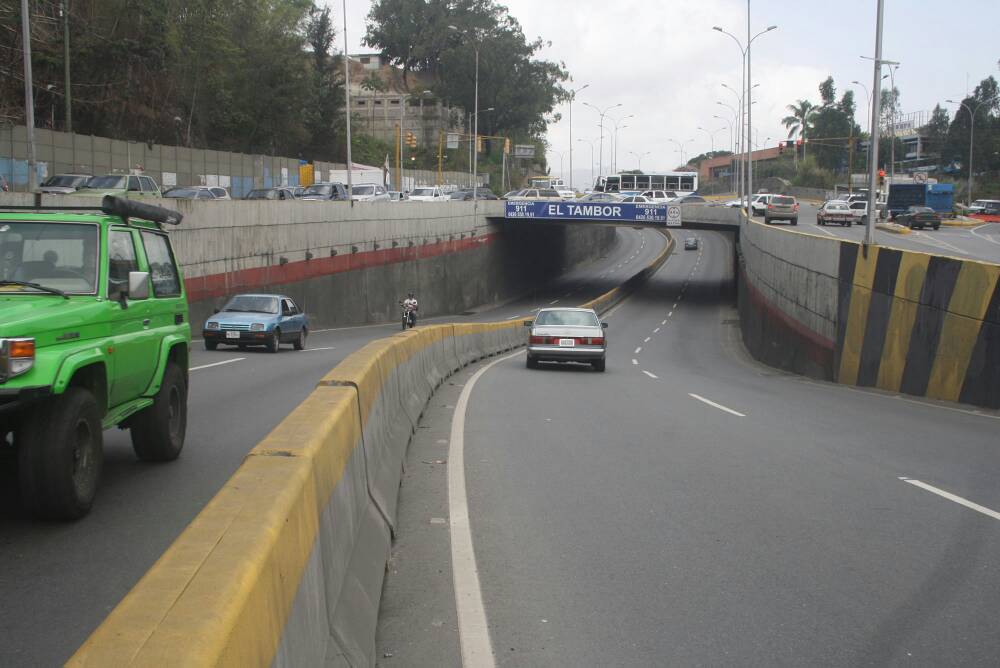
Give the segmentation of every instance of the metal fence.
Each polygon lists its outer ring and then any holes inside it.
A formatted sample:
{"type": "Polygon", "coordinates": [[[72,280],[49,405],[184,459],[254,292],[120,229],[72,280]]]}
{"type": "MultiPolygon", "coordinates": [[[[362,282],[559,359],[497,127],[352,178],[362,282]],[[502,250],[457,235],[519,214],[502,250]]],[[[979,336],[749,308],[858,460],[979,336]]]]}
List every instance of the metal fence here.
{"type": "MultiPolygon", "coordinates": [[[[176,185],[209,185],[227,188],[233,197],[243,197],[253,188],[267,188],[281,185],[294,186],[300,184],[300,168],[306,162],[291,158],[199,149],[60,132],[38,128],[35,132],[37,183],[54,174],[72,173],[93,175],[139,173],[151,176],[164,188],[176,185]]],[[[27,126],[0,125],[0,185],[4,180],[12,191],[27,192],[29,181],[27,126]]],[[[404,170],[403,180],[408,186],[435,184],[438,177],[436,172],[429,170],[404,170]]],[[[443,182],[459,185],[471,185],[471,175],[463,172],[444,172],[443,182]]],[[[335,170],[346,169],[343,164],[314,161],[313,165],[318,178],[335,170]]],[[[394,168],[389,175],[395,176],[394,168]]]]}

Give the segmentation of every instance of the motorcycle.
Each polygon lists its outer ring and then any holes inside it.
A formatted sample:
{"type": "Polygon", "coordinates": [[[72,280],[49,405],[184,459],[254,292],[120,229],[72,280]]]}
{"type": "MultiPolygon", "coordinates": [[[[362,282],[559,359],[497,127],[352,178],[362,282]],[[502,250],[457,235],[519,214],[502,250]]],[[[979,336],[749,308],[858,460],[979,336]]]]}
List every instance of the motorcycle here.
{"type": "Polygon", "coordinates": [[[402,315],[401,319],[402,323],[402,330],[405,331],[408,327],[413,328],[416,324],[416,307],[409,305],[405,305],[400,301],[400,305],[402,308],[402,315]]]}

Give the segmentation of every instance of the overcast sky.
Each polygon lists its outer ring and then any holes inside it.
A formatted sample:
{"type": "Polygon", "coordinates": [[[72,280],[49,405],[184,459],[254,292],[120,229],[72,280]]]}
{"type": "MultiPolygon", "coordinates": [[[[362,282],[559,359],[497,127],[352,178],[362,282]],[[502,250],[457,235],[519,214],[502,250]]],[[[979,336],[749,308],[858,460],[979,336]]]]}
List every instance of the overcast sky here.
{"type": "MultiPolygon", "coordinates": [[[[576,87],[589,84],[573,104],[574,186],[581,187],[591,180],[591,148],[576,139],[599,139],[598,114],[582,101],[602,108],[621,103],[609,116],[635,116],[619,122],[619,170],[635,168],[637,161],[631,153],[650,153],[642,159],[643,171],[674,169],[682,159],[671,139],[684,143],[685,158],[710,149],[708,130],[726,129],[714,135],[715,149],[730,147],[729,123],[713,117],[734,115],[716,101],[736,105],[736,96],[723,88],[721,83],[740,89],[741,55],[731,38],[711,30],[716,24],[746,40],[746,0],[506,0],[507,5],[530,39],[540,36],[552,43],[539,56],[565,63],[576,87]]],[[[760,144],[772,146],[788,134],[779,121],[787,114],[785,106],[803,97],[818,103],[818,83],[832,74],[840,96],[853,79],[872,87],[872,64],[859,56],[873,56],[876,0],[751,0],[751,27],[753,35],[771,25],[779,26],[752,44],[752,79],[761,85],[754,91],[753,122],[760,144]]],[[[903,113],[929,110],[947,98],[957,99],[987,76],[1000,74],[1000,0],[886,0],[883,57],[902,63],[895,75],[903,113]]],[[[548,128],[549,160],[553,175],[560,173],[560,152],[564,177],[569,180],[569,124],[566,104],[556,110],[563,118],[548,128]]],[[[361,45],[369,0],[347,0],[348,36],[351,52],[371,50],[361,45]]],[[[603,172],[610,171],[610,139],[605,132],[603,172]]],[[[860,110],[867,102],[863,89],[853,85],[860,110]]],[[[342,31],[341,4],[335,0],[331,4],[342,31]]],[[[595,164],[601,142],[594,141],[595,164]]]]}

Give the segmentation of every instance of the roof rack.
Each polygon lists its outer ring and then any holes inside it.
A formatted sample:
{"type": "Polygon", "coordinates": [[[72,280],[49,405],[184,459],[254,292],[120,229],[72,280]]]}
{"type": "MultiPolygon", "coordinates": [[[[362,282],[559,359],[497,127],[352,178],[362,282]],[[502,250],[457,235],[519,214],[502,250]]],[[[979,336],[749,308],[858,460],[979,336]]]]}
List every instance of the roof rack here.
{"type": "Polygon", "coordinates": [[[105,195],[102,200],[101,206],[60,206],[42,205],[41,200],[41,193],[36,193],[34,205],[0,205],[0,211],[93,211],[102,212],[108,215],[120,216],[127,224],[129,218],[138,218],[159,224],[179,225],[183,218],[181,213],[159,206],[147,204],[111,195],[105,195]]]}

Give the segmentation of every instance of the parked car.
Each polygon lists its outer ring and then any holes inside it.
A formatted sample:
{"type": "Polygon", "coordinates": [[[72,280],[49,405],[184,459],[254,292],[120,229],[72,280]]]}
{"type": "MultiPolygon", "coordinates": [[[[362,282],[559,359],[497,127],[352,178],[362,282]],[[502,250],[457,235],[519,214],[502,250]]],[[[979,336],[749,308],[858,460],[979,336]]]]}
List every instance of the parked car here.
{"type": "Polygon", "coordinates": [[[296,198],[291,189],[284,187],[270,188],[255,189],[248,192],[244,199],[249,200],[294,200],[296,198]]]}
{"type": "Polygon", "coordinates": [[[202,332],[206,350],[215,350],[220,344],[235,345],[242,349],[252,346],[265,346],[269,352],[277,353],[282,343],[291,343],[296,350],[304,350],[309,330],[308,318],[289,296],[276,294],[240,294],[231,298],[222,309],[207,319],[202,332]]]}
{"type": "Polygon", "coordinates": [[[287,188],[292,192],[292,193],[295,198],[301,198],[305,191],[305,186],[291,186],[287,188]]]}
{"type": "Polygon", "coordinates": [[[620,202],[622,197],[613,193],[597,192],[592,192],[578,199],[581,202],[620,202]]]}
{"type": "MultiPolygon", "coordinates": [[[[449,200],[453,201],[473,201],[473,190],[469,189],[470,190],[459,190],[451,193],[449,200]]],[[[488,188],[480,188],[475,191],[476,200],[495,200],[500,199],[488,188]]]]}
{"type": "Polygon", "coordinates": [[[388,194],[391,201],[404,201],[408,199],[408,197],[406,193],[398,191],[388,191],[388,194]]]}
{"type": "Polygon", "coordinates": [[[895,223],[906,226],[912,229],[923,229],[926,227],[930,227],[935,230],[939,229],[941,225],[941,215],[929,207],[921,206],[909,206],[905,211],[895,214],[895,223]]]}
{"type": "Polygon", "coordinates": [[[799,205],[795,197],[786,195],[773,195],[768,203],[764,212],[764,220],[765,224],[771,224],[772,221],[779,220],[788,220],[793,227],[798,224],[799,205]]]}
{"type": "Polygon", "coordinates": [[[817,212],[817,224],[823,226],[831,224],[839,224],[843,226],[850,226],[853,222],[853,215],[847,203],[841,200],[831,200],[824,203],[817,212]]]}
{"type": "Polygon", "coordinates": [[[352,198],[356,201],[372,202],[375,201],[389,201],[390,199],[388,192],[384,186],[379,184],[360,184],[352,186],[352,198]]]}
{"type": "Polygon", "coordinates": [[[185,285],[163,225],[178,225],[183,217],[175,211],[112,196],[101,201],[101,211],[76,212],[39,208],[27,216],[24,211],[0,212],[0,282],[4,293],[0,305],[0,448],[11,451],[9,437],[13,433],[22,504],[33,514],[47,519],[72,520],[89,513],[98,490],[103,460],[103,431],[115,427],[129,430],[136,458],[152,463],[176,460],[185,444],[190,333],[185,285]]]}
{"type": "Polygon", "coordinates": [[[602,323],[594,309],[574,308],[552,308],[540,310],[533,321],[526,321],[525,326],[530,328],[526,367],[530,369],[538,368],[539,362],[545,361],[568,362],[581,362],[591,364],[595,371],[605,372],[607,345],[606,333],[607,323],[602,323]]]}
{"type": "Polygon", "coordinates": [[[641,196],[645,198],[649,202],[663,204],[670,202],[676,198],[676,193],[672,191],[654,190],[649,190],[641,193],[641,196]]]}
{"type": "Polygon", "coordinates": [[[523,200],[560,200],[561,198],[556,190],[552,189],[537,189],[529,188],[521,191],[516,195],[509,198],[510,199],[523,200]]]}
{"type": "Polygon", "coordinates": [[[307,186],[299,199],[310,201],[349,201],[348,192],[345,184],[334,182],[318,182],[307,186]]]}
{"type": "Polygon", "coordinates": [[[161,192],[157,184],[151,177],[144,175],[122,175],[111,174],[91,177],[76,191],[76,195],[102,197],[106,195],[113,195],[123,197],[161,197],[161,192]]]}
{"type": "Polygon", "coordinates": [[[642,195],[630,195],[619,200],[624,203],[650,203],[650,200],[646,197],[642,195]]]}
{"type": "Polygon", "coordinates": [[[438,201],[445,201],[449,199],[449,195],[443,191],[442,187],[432,186],[420,186],[413,189],[409,194],[409,199],[413,201],[433,202],[438,201]]]}
{"type": "Polygon", "coordinates": [[[183,199],[212,200],[232,200],[227,190],[217,186],[212,187],[206,186],[177,186],[164,191],[162,195],[164,198],[183,199]]]}
{"type": "Polygon", "coordinates": [[[503,200],[513,199],[517,197],[521,193],[525,190],[523,189],[509,191],[499,198],[503,200]]]}
{"type": "Polygon", "coordinates": [[[697,237],[687,237],[684,242],[684,250],[697,250],[699,247],[699,241],[697,237]]]}
{"type": "Polygon", "coordinates": [[[686,195],[682,195],[672,200],[671,203],[676,204],[708,204],[707,200],[703,197],[697,194],[688,194],[686,195]]]}
{"type": "Polygon", "coordinates": [[[45,194],[67,194],[74,193],[90,179],[93,175],[77,174],[59,174],[48,177],[38,188],[38,192],[45,194]]]}

